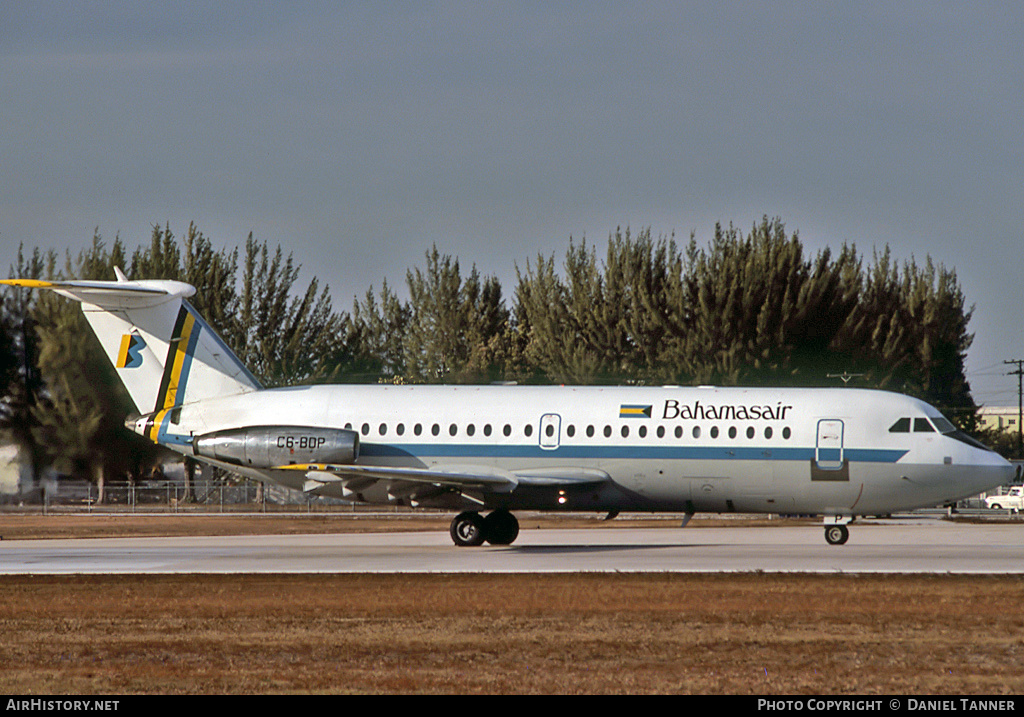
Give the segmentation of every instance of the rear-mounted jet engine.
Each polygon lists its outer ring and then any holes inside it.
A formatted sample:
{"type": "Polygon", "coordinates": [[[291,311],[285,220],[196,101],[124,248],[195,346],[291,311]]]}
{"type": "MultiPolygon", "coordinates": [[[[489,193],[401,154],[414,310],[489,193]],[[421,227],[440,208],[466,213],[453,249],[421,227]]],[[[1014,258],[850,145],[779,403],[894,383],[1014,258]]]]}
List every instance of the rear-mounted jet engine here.
{"type": "Polygon", "coordinates": [[[359,434],[351,430],[294,426],[262,426],[219,431],[194,437],[193,446],[196,455],[237,465],[256,468],[270,468],[295,464],[353,464],[359,455],[359,434]]]}

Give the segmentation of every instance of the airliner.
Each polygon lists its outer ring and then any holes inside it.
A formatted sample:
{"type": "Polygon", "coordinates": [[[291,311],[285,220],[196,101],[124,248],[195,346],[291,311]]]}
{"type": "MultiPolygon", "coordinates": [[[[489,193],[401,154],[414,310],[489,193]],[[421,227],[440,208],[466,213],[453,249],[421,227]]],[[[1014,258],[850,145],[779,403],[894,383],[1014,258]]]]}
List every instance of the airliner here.
{"type": "Polygon", "coordinates": [[[51,290],[78,302],[139,412],[126,420],[127,428],[192,459],[261,481],[277,483],[316,496],[331,496],[359,503],[426,507],[456,512],[449,529],[456,546],[511,545],[520,531],[513,511],[660,512],[681,512],[683,526],[698,512],[821,515],[828,544],[845,544],[853,519],[950,503],[1013,481],[1012,464],[955,428],[937,409],[920,400],[892,392],[843,388],[812,388],[372,385],[320,385],[265,389],[187,301],[196,291],[191,285],[171,280],[130,280],[117,268],[115,281],[48,281],[10,278],[1,284],[51,290]]]}

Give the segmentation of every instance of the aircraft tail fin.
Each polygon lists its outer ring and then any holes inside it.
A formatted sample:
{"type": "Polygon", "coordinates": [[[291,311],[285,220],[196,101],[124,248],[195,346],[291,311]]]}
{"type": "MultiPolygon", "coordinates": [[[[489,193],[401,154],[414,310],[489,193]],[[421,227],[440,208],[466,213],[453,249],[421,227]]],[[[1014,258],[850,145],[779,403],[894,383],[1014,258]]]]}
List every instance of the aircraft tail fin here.
{"type": "Polygon", "coordinates": [[[260,384],[222,340],[186,300],[196,289],[187,283],[165,280],[129,281],[120,269],[116,269],[117,281],[51,281],[24,279],[0,280],[0,284],[50,290],[81,303],[84,314],[129,393],[140,414],[153,414],[152,419],[158,426],[168,414],[183,404],[202,399],[260,390],[260,384]]]}

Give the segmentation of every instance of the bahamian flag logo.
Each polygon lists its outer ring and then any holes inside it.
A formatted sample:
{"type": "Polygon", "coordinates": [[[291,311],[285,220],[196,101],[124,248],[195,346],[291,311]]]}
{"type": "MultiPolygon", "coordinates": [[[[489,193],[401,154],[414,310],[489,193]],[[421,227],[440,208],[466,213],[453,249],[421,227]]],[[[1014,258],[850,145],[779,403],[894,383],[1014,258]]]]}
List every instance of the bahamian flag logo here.
{"type": "Polygon", "coordinates": [[[136,368],[142,365],[143,360],[142,351],[146,345],[144,340],[136,331],[128,334],[123,334],[116,364],[116,368],[136,368]]]}
{"type": "Polygon", "coordinates": [[[652,412],[652,405],[643,405],[621,404],[619,418],[651,418],[652,412]]]}

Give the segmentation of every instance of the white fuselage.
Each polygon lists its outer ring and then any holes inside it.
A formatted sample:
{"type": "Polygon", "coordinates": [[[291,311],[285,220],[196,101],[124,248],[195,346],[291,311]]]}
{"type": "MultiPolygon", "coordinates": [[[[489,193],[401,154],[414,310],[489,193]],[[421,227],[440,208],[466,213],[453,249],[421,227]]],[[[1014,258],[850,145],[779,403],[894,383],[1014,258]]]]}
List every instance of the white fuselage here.
{"type": "MultiPolygon", "coordinates": [[[[507,492],[445,494],[434,503],[446,507],[475,506],[507,509],[729,511],[850,516],[878,514],[951,502],[1011,481],[1012,466],[995,453],[936,430],[890,431],[901,418],[942,420],[939,412],[924,402],[895,393],[852,389],[791,389],[660,387],[387,386],[334,385],[266,390],[186,404],[162,433],[160,441],[190,456],[193,437],[239,427],[288,425],[348,429],[359,433],[359,465],[442,470],[471,467],[484,471],[552,473],[568,470],[604,471],[611,481],[556,489],[527,484],[507,492]]],[[[265,470],[235,466],[231,469],[301,489],[306,474],[301,470],[265,470]]],[[[401,502],[385,481],[365,481],[356,498],[367,502],[401,502]]]]}

